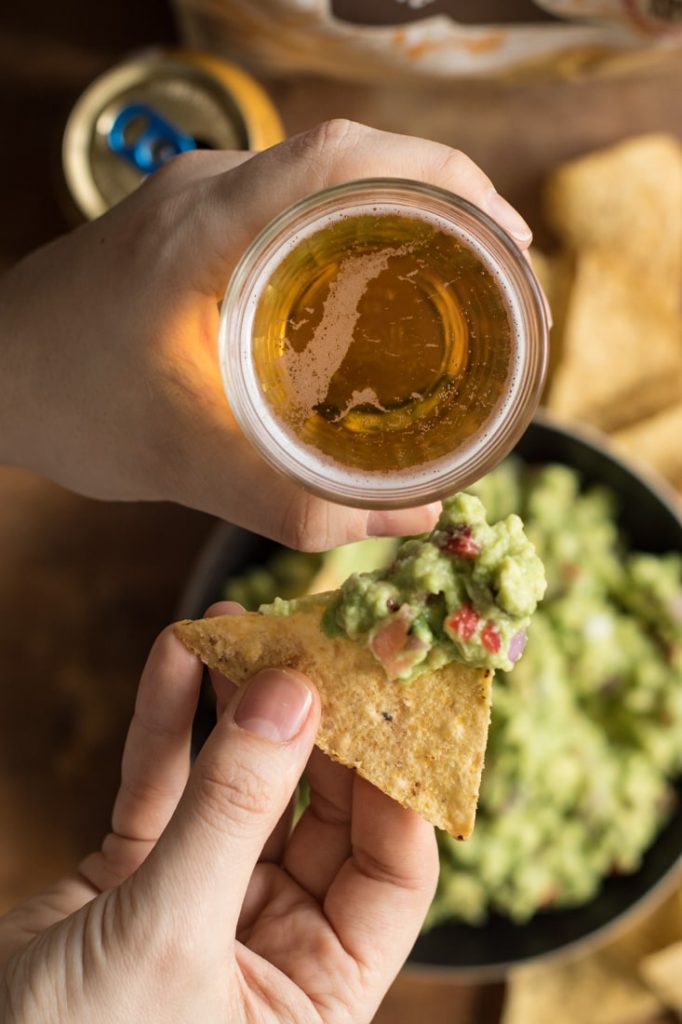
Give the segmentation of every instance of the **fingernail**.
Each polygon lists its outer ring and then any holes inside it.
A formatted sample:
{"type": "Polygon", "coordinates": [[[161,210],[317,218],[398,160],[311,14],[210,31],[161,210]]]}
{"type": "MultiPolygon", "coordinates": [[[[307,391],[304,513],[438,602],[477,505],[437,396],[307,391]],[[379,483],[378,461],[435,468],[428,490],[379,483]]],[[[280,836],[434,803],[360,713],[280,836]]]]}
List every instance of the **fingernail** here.
{"type": "Polygon", "coordinates": [[[371,511],[368,515],[366,530],[368,537],[397,536],[421,533],[431,529],[441,512],[441,502],[435,502],[428,505],[409,510],[371,511]]]}
{"type": "Polygon", "coordinates": [[[519,242],[525,245],[530,243],[532,239],[532,232],[528,225],[514,207],[496,191],[492,191],[488,196],[485,204],[487,211],[495,221],[519,242]]]}
{"type": "Polygon", "coordinates": [[[442,511],[442,502],[438,501],[422,507],[426,517],[430,523],[434,523],[439,517],[442,511]]]}
{"type": "Polygon", "coordinates": [[[234,713],[234,721],[241,728],[257,736],[277,742],[285,742],[294,738],[300,731],[309,713],[312,702],[312,691],[301,678],[282,670],[268,669],[258,672],[242,689],[239,702],[234,713]]]}

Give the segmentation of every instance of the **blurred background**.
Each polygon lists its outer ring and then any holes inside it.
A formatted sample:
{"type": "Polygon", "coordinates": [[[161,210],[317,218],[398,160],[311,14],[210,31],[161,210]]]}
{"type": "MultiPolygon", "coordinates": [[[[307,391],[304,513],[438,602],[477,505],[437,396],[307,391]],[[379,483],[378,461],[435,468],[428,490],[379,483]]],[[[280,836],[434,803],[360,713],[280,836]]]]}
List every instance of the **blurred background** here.
{"type": "MultiPolygon", "coordinates": [[[[0,912],[45,885],[98,843],[106,829],[118,776],[119,757],[141,667],[153,637],[173,616],[184,581],[212,523],[202,514],[168,506],[100,504],[75,496],[19,470],[2,469],[0,479],[0,912]]],[[[564,162],[641,133],[664,132],[682,139],[682,59],[674,51],[627,67],[565,64],[560,73],[521,73],[499,79],[407,74],[400,63],[378,67],[372,82],[361,82],[352,66],[337,81],[285,67],[286,60],[257,54],[248,58],[281,116],[288,135],[330,117],[345,116],[379,128],[433,138],[466,151],[530,223],[546,274],[566,243],[553,232],[543,208],[545,181],[564,162]]],[[[206,31],[200,9],[172,10],[168,0],[123,1],[84,8],[75,0],[27,4],[6,0],[0,13],[0,114],[3,130],[0,176],[0,271],[77,223],[61,174],[61,141],[66,119],[75,100],[95,77],[136,50],[181,44],[179,25],[196,45],[206,31]]],[[[504,998],[503,986],[460,985],[453,996],[450,978],[400,978],[378,1019],[392,1024],[427,1019],[429,1023],[498,1021],[504,998]]],[[[602,425],[600,415],[577,409],[576,418],[602,425]]],[[[666,408],[679,402],[679,389],[665,397],[666,408]]],[[[659,411],[654,391],[644,417],[659,411]]],[[[668,473],[671,483],[678,483],[677,462],[668,473]]],[[[633,427],[615,417],[615,430],[633,427]]],[[[233,31],[231,58],[239,60],[233,31]]],[[[679,455],[682,434],[674,435],[679,455]]],[[[649,1013],[647,1021],[667,1018],[649,1013]]]]}

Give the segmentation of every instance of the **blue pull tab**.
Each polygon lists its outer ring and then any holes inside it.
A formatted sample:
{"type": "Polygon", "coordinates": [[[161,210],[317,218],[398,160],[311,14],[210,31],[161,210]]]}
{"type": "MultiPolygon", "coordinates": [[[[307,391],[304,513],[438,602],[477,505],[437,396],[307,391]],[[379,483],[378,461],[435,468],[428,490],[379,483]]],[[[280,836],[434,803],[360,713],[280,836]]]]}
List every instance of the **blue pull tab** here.
{"type": "Polygon", "coordinates": [[[108,135],[108,143],[111,150],[119,156],[126,160],[144,174],[152,174],[173,157],[180,153],[198,148],[195,140],[181,131],[156,112],[153,108],[143,104],[131,104],[121,109],[116,117],[108,135]],[[139,121],[136,127],[134,121],[139,121]]]}

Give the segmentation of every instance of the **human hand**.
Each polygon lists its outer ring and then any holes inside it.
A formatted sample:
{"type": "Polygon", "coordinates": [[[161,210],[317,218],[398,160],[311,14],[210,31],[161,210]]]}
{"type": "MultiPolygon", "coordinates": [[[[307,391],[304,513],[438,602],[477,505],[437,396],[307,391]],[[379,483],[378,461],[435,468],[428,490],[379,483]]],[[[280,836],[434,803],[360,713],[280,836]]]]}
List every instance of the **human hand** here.
{"type": "Polygon", "coordinates": [[[105,499],[170,500],[209,512],[299,549],[322,550],[371,535],[419,533],[434,526],[436,506],[401,512],[370,512],[338,506],[311,495],[270,469],[241,434],[226,403],[216,353],[218,303],[239,257],[256,233],[281,210],[317,189],[363,177],[383,175],[416,179],[452,190],[486,210],[526,249],[532,234],[519,216],[495,191],[488,177],[462,153],[437,143],[377,131],[345,121],[332,121],[257,155],[200,151],[176,157],[126,200],[100,218],[27,257],[0,284],[0,461],[23,465],[81,493],[105,499]]]}
{"type": "MultiPolygon", "coordinates": [[[[226,679],[215,676],[219,721],[189,773],[190,732],[203,670],[168,629],[157,639],[144,670],[123,758],[121,786],[113,812],[112,831],[78,871],[0,920],[0,1019],[17,1024],[38,1021],[174,1024],[200,1021],[204,1024],[362,1024],[369,1021],[416,938],[435,888],[439,861],[432,827],[312,747],[319,719],[319,699],[311,683],[296,671],[262,671],[238,692],[226,679]],[[291,833],[289,828],[292,793],[306,764],[312,803],[291,833]]],[[[235,606],[217,605],[208,614],[235,612],[235,606]]]]}

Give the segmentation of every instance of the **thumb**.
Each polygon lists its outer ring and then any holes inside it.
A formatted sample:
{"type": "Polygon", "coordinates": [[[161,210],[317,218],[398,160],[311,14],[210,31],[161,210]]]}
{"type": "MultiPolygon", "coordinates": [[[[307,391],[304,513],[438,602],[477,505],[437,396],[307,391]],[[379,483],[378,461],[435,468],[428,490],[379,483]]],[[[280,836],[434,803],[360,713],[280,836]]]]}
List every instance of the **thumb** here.
{"type": "Polygon", "coordinates": [[[310,754],[319,722],[319,695],[307,677],[290,669],[264,669],[237,691],[196,760],[184,794],[169,825],[138,874],[145,876],[145,890],[151,887],[155,905],[180,911],[183,919],[199,917],[208,934],[226,933],[232,939],[250,878],[267,839],[286,808],[310,754]]]}

